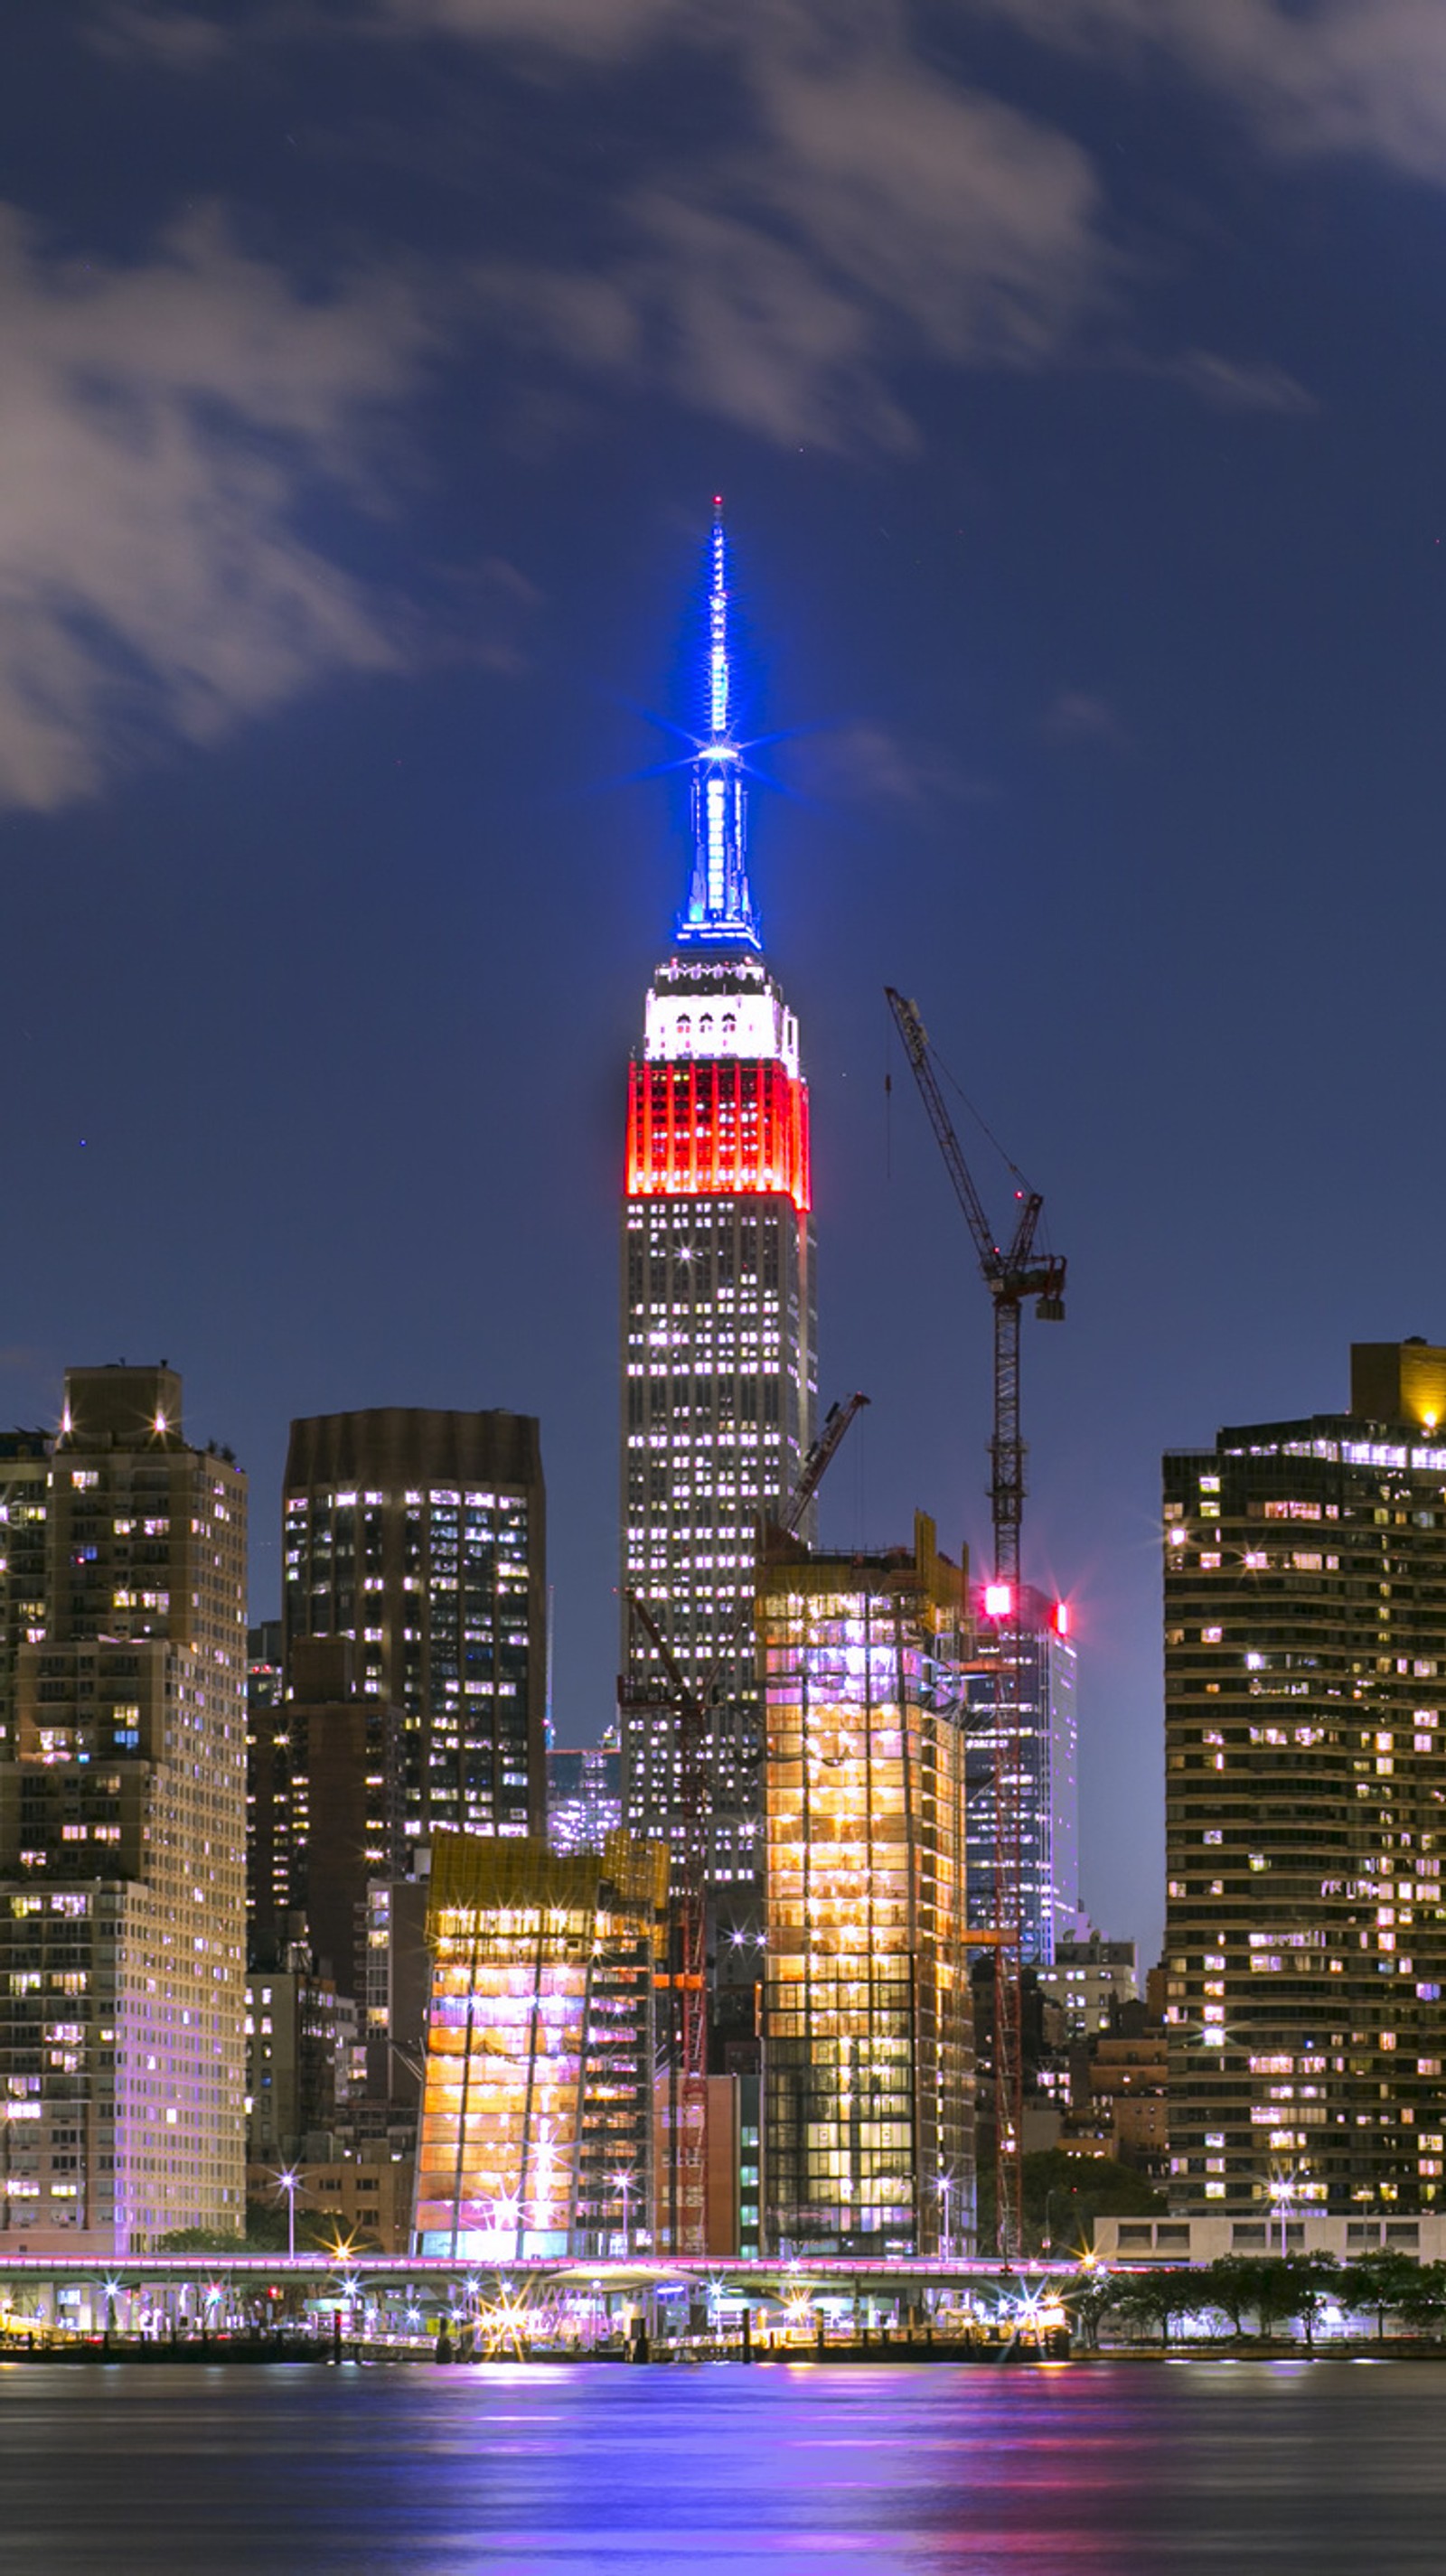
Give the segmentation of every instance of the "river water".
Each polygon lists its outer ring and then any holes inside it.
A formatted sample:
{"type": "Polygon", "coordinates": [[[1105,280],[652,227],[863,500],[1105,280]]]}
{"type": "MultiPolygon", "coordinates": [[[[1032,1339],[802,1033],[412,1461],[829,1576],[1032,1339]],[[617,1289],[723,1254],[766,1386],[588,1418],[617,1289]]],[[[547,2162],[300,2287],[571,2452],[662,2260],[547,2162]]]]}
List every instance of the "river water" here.
{"type": "Polygon", "coordinates": [[[721,2576],[754,2566],[769,2576],[1081,2576],[1412,2576],[1446,2566],[1446,2365],[1195,2361],[1019,2367],[396,2368],[0,2366],[0,2567],[11,2576],[403,2576],[721,2576]]]}

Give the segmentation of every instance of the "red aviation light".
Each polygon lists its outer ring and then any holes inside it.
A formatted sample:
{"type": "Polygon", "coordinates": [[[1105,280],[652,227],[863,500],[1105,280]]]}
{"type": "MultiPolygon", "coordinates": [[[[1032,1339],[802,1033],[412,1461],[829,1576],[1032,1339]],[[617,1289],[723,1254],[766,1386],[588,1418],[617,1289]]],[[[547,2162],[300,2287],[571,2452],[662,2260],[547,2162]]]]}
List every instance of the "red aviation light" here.
{"type": "Polygon", "coordinates": [[[985,1616],[990,1618],[1007,1619],[1011,1614],[1013,1603],[1012,1587],[1006,1583],[993,1583],[985,1586],[983,1602],[985,1616]]]}
{"type": "Polygon", "coordinates": [[[1054,1624],[1057,1635],[1062,1638],[1069,1638],[1071,1627],[1071,1614],[1067,1603],[1060,1601],[1055,1604],[1054,1615],[1054,1624]]]}
{"type": "Polygon", "coordinates": [[[715,1058],[634,1061],[630,1064],[626,1191],[629,1198],[788,1194],[801,1215],[812,1206],[807,1082],[778,1062],[715,1058]]]}

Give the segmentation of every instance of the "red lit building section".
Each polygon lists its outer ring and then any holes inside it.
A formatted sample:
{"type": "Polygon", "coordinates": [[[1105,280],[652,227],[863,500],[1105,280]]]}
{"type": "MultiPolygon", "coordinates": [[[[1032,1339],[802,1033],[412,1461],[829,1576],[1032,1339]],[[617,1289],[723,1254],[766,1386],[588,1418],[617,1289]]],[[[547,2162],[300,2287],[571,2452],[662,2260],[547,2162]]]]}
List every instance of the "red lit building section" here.
{"type": "Polygon", "coordinates": [[[630,1068],[626,1189],[628,1197],[787,1194],[802,1215],[811,1205],[807,1084],[779,1062],[715,1058],[633,1062],[630,1068]]]}

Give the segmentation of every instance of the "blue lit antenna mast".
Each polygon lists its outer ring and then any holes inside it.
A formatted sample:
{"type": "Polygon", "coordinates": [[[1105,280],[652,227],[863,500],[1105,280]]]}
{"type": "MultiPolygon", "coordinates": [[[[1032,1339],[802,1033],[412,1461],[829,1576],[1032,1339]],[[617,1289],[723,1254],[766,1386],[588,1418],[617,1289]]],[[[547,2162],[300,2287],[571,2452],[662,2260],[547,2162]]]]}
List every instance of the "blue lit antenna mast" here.
{"type": "Polygon", "coordinates": [[[675,926],[679,945],[761,948],[762,942],[748,882],[746,859],[746,798],[742,749],[731,732],[726,538],[720,496],[715,498],[709,565],[708,622],[708,733],[697,744],[693,767],[692,802],[694,861],[687,903],[675,926]]]}

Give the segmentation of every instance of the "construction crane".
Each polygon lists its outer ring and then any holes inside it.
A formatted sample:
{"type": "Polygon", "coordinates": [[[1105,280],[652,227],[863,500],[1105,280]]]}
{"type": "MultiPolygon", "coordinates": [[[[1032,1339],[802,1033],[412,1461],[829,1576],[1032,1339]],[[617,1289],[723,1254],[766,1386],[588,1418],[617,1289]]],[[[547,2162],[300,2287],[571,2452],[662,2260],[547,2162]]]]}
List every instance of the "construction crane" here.
{"type": "Polygon", "coordinates": [[[1034,1298],[1039,1320],[1063,1321],[1066,1260],[1034,1248],[1044,1201],[1016,1172],[1018,1214],[1008,1247],[997,1242],[950,1118],[917,1006],[890,986],[884,989],[928,1116],[974,1241],[994,1316],[994,1401],[989,1492],[993,1537],[993,1581],[985,1596],[986,1615],[998,1622],[993,1781],[994,1868],[993,1881],[995,2163],[998,2252],[1009,2259],[1022,2248],[1021,1834],[1020,1829],[1019,1636],[1022,1528],[1026,1454],[1020,1422],[1020,1318],[1024,1301],[1034,1298]]]}
{"type": "MultiPolygon", "coordinates": [[[[735,1624],[724,1633],[702,1687],[694,1689],[649,1604],[630,1586],[624,1594],[630,1617],[657,1655],[665,1678],[660,1690],[619,1682],[620,1705],[673,1714],[676,1794],[686,1827],[682,1864],[676,1875],[675,1937],[670,1946],[668,1989],[675,2005],[669,2091],[669,2250],[680,2253],[685,2201],[691,2201],[691,2225],[700,2222],[706,2093],[706,1926],[708,1827],[711,1798],[705,1747],[708,1719],[722,1668],[735,1656],[754,1615],[753,1597],[745,1591],[738,1603],[735,1624]]],[[[798,1532],[824,1476],[854,1419],[871,1399],[859,1392],[832,1406],[779,1515],[760,1515],[759,1554],[765,1556],[798,1532]]]]}

